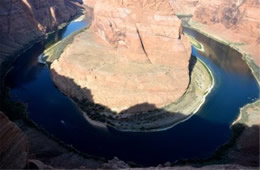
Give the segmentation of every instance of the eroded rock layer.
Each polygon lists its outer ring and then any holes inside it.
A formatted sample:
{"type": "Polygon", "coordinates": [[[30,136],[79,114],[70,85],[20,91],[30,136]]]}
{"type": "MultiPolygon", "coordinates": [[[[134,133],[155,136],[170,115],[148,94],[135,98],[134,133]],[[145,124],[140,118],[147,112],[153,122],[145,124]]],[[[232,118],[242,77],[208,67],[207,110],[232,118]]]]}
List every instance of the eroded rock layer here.
{"type": "Polygon", "coordinates": [[[29,143],[27,138],[21,130],[13,123],[6,117],[4,113],[0,112],[0,169],[21,169],[25,167],[27,160],[29,149],[29,143]]]}
{"type": "Polygon", "coordinates": [[[124,0],[98,0],[95,5],[94,12],[94,20],[90,31],[88,31],[75,38],[74,42],[66,49],[60,59],[52,64],[53,74],[53,78],[57,85],[62,88],[65,93],[81,100],[86,99],[108,107],[114,111],[120,112],[136,105],[140,106],[137,110],[148,110],[167,105],[181,97],[187,88],[189,81],[189,75],[188,68],[191,50],[189,42],[184,36],[181,31],[181,22],[176,16],[168,1],[164,0],[143,1],[124,0]],[[76,90],[67,86],[54,75],[59,75],[71,80],[80,90],[76,90]],[[146,107],[145,102],[154,106],[152,107],[146,107]]]}
{"type": "Polygon", "coordinates": [[[260,0],[221,0],[213,1],[201,0],[193,16],[193,20],[199,23],[190,22],[191,25],[195,27],[208,34],[216,36],[230,44],[239,50],[240,52],[248,54],[252,57],[258,66],[260,66],[260,61],[259,57],[260,51],[260,15],[258,14],[260,9],[260,0]]]}

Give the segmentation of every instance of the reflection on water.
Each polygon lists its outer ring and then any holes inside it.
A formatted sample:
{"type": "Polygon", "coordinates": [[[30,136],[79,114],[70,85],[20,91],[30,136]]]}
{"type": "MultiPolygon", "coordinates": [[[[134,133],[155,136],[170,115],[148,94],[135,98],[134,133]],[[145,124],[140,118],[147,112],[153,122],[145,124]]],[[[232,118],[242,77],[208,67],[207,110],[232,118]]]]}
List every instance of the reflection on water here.
{"type": "MultiPolygon", "coordinates": [[[[206,52],[202,53],[193,48],[193,55],[202,59],[209,67],[212,71],[215,78],[216,85],[212,91],[208,96],[205,103],[198,112],[190,119],[166,131],[146,133],[140,133],[120,132],[114,129],[104,127],[84,117],[76,105],[67,97],[62,94],[53,84],[47,66],[37,63],[37,58],[44,50],[46,43],[39,43],[22,55],[15,64],[14,69],[8,74],[6,83],[11,89],[10,95],[13,100],[18,101],[22,101],[28,104],[29,117],[39,125],[58,138],[68,144],[72,145],[80,151],[95,155],[103,156],[110,159],[115,156],[127,161],[134,161],[146,165],[155,165],[169,161],[174,161],[180,159],[203,158],[207,157],[213,153],[217,148],[228,140],[231,132],[229,126],[238,115],[240,107],[258,98],[259,91],[257,83],[238,53],[215,42],[210,40],[203,36],[189,30],[189,33],[195,36],[198,40],[203,42],[206,52]]],[[[53,42],[65,37],[72,32],[77,30],[87,23],[71,23],[68,27],[51,36],[49,42],[48,46],[53,42]]]]}
{"type": "Polygon", "coordinates": [[[204,50],[204,52],[199,51],[198,53],[212,60],[216,64],[227,72],[231,72],[241,74],[251,75],[251,72],[249,68],[245,62],[241,59],[242,55],[238,52],[235,50],[213,40],[208,38],[205,36],[201,36],[201,34],[195,31],[193,31],[187,28],[184,28],[184,31],[190,35],[191,35],[196,38],[199,42],[203,44],[204,50]]]}

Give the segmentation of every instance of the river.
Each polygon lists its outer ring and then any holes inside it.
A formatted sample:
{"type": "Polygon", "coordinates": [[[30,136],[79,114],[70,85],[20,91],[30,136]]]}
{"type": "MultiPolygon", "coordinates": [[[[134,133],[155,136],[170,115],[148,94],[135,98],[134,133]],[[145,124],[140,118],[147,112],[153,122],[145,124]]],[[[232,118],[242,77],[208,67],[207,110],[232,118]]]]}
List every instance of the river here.
{"type": "Polygon", "coordinates": [[[65,143],[71,145],[80,151],[90,154],[105,157],[110,159],[116,156],[121,159],[127,161],[133,161],[139,164],[146,165],[155,165],[164,163],[168,161],[173,162],[180,159],[186,159],[205,158],[213,154],[215,150],[229,140],[231,133],[230,126],[237,117],[239,113],[239,109],[246,104],[254,101],[258,98],[259,90],[257,83],[250,70],[242,59],[240,54],[235,51],[191,30],[185,30],[191,35],[204,44],[205,52],[201,52],[193,48],[191,53],[205,62],[212,72],[215,80],[215,85],[211,92],[207,97],[205,102],[198,112],[186,121],[165,131],[153,132],[121,132],[111,128],[107,128],[90,120],[86,120],[74,102],[64,95],[56,88],[51,79],[49,70],[47,65],[38,62],[38,58],[49,45],[57,41],[62,39],[87,25],[85,21],[75,21],[56,33],[51,35],[47,40],[36,44],[30,49],[21,55],[14,64],[14,68],[8,74],[6,80],[6,84],[10,89],[10,97],[15,101],[21,101],[27,104],[29,118],[36,122],[38,125],[65,143]]]}

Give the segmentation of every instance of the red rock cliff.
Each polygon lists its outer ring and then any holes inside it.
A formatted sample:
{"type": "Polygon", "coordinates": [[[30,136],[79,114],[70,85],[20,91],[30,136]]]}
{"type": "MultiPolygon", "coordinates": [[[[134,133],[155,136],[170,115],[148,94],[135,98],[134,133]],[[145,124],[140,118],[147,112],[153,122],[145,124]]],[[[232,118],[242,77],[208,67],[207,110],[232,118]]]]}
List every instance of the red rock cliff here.
{"type": "Polygon", "coordinates": [[[26,46],[31,44],[33,41],[42,36],[46,33],[56,30],[59,25],[68,21],[76,14],[79,10],[77,3],[72,0],[17,0],[13,1],[7,0],[1,0],[0,3],[0,63],[3,57],[9,56],[22,49],[26,46]]]}

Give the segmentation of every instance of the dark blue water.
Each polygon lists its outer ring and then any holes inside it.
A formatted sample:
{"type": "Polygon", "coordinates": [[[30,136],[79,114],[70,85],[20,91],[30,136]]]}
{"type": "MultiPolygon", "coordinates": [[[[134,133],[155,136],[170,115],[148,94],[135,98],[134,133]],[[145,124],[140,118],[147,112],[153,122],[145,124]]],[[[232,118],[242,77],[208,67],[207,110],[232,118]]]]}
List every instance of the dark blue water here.
{"type": "Polygon", "coordinates": [[[214,88],[207,98],[205,104],[201,107],[200,111],[188,120],[166,131],[143,133],[120,132],[111,128],[104,127],[86,120],[75,104],[67,97],[62,94],[54,85],[51,80],[49,71],[46,65],[37,63],[38,57],[48,45],[67,36],[72,32],[86,26],[86,22],[71,22],[67,27],[50,37],[47,42],[43,42],[39,43],[19,57],[12,71],[7,75],[6,84],[11,88],[10,95],[14,101],[22,101],[28,105],[29,117],[39,125],[58,138],[68,144],[72,145],[79,150],[86,153],[111,158],[116,156],[123,160],[135,162],[146,165],[155,165],[169,161],[174,161],[180,159],[205,158],[213,154],[216,149],[230,138],[231,132],[229,126],[239,114],[239,108],[248,103],[252,102],[258,98],[259,91],[257,83],[251,73],[247,66],[241,59],[240,54],[197,33],[192,31],[186,30],[205,45],[206,52],[202,53],[193,48],[193,55],[203,60],[213,72],[216,84],[214,88]]]}

